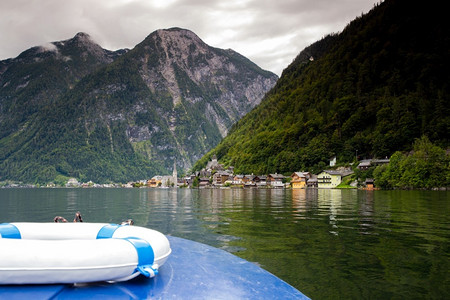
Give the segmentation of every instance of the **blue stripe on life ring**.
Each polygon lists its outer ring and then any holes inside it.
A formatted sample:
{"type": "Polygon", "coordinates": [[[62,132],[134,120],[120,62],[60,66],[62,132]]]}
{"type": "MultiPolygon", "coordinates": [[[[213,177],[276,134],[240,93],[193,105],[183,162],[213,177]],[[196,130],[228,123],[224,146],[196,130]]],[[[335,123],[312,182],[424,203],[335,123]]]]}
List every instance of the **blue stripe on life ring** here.
{"type": "Polygon", "coordinates": [[[101,239],[112,238],[112,237],[114,233],[121,225],[113,224],[109,224],[104,226],[103,226],[99,231],[96,238],[99,239],[101,239]]]}
{"type": "Polygon", "coordinates": [[[146,241],[142,239],[135,237],[128,237],[123,239],[131,243],[135,248],[137,252],[138,256],[138,264],[136,269],[143,275],[147,277],[152,277],[157,274],[157,270],[153,269],[152,266],[154,262],[154,252],[150,244],[146,241]],[[148,271],[150,270],[153,274],[148,271]]]}
{"type": "Polygon", "coordinates": [[[8,238],[17,239],[21,239],[21,235],[20,232],[16,226],[12,224],[8,223],[4,223],[0,224],[0,234],[2,238],[8,238]]]}

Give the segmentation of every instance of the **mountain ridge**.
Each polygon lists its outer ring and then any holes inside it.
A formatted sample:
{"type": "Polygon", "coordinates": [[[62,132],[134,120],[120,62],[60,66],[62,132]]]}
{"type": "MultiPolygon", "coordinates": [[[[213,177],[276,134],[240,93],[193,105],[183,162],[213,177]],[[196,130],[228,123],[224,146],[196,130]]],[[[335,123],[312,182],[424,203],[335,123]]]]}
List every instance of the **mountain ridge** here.
{"type": "MultiPolygon", "coordinates": [[[[154,31],[131,50],[108,51],[95,44],[87,34],[79,33],[72,39],[53,43],[44,51],[36,47],[24,52],[15,59],[16,63],[28,56],[33,61],[32,50],[39,60],[43,54],[52,58],[45,64],[41,61],[28,67],[38,75],[61,76],[58,80],[50,82],[38,89],[25,87],[26,95],[21,98],[12,87],[5,91],[5,83],[14,73],[11,69],[15,60],[1,63],[10,66],[0,76],[0,100],[1,105],[0,125],[10,130],[0,137],[0,164],[3,168],[0,174],[2,178],[30,181],[45,182],[54,178],[76,177],[82,180],[91,180],[99,182],[133,180],[151,177],[156,173],[169,173],[175,160],[179,169],[187,169],[226,134],[230,126],[258,103],[278,78],[275,74],[262,70],[250,61],[233,51],[214,48],[207,45],[191,31],[178,28],[154,31]],[[16,114],[19,100],[22,104],[37,103],[15,119],[8,116],[16,114]],[[61,51],[62,47],[66,47],[72,51],[61,51]],[[71,53],[70,59],[63,59],[71,53]]],[[[27,71],[15,74],[17,85],[28,76],[27,71]]]]}
{"type": "Polygon", "coordinates": [[[79,33],[72,39],[50,43],[44,46],[36,46],[24,51],[15,58],[1,61],[0,82],[0,102],[2,106],[2,116],[7,120],[0,123],[0,137],[10,134],[12,130],[17,130],[19,123],[23,122],[26,116],[37,112],[40,106],[44,106],[66,90],[72,88],[81,78],[94,71],[100,66],[111,62],[123,53],[123,51],[116,52],[105,50],[90,40],[87,34],[79,33]],[[27,108],[23,111],[19,111],[16,106],[23,106],[27,108]],[[74,49],[72,43],[78,44],[74,49]],[[80,54],[75,51],[82,51],[80,54]]]}

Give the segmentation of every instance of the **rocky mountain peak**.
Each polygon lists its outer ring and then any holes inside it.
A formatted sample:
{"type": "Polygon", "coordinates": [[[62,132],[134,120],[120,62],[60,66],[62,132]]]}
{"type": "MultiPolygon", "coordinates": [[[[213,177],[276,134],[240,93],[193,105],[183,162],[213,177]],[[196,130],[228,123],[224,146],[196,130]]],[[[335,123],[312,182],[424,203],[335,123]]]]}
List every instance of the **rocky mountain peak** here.
{"type": "Polygon", "coordinates": [[[157,36],[158,37],[165,41],[174,41],[178,39],[188,39],[199,42],[202,42],[200,38],[193,32],[187,29],[186,29],[175,27],[171,28],[165,29],[159,29],[155,31],[148,36],[148,38],[153,38],[154,40],[157,36]]]}
{"type": "Polygon", "coordinates": [[[157,30],[155,35],[161,39],[162,44],[175,49],[181,50],[188,53],[190,52],[188,46],[194,44],[199,45],[205,49],[209,47],[195,34],[191,31],[186,29],[176,28],[171,28],[169,29],[165,29],[157,30]]]}
{"type": "Polygon", "coordinates": [[[196,103],[203,100],[212,100],[221,105],[231,119],[231,123],[219,121],[221,115],[215,112],[209,115],[219,126],[222,136],[226,136],[229,125],[237,120],[247,112],[249,107],[253,107],[259,103],[264,95],[275,83],[278,78],[275,74],[262,70],[246,58],[232,50],[225,50],[214,48],[206,44],[192,31],[180,28],[172,28],[158,30],[148,36],[144,42],[136,47],[143,49],[141,59],[142,63],[140,73],[144,81],[151,91],[157,94],[159,90],[169,91],[174,106],[180,104],[182,99],[192,103],[196,103]],[[213,95],[200,92],[205,86],[220,91],[213,95]]]}
{"type": "MultiPolygon", "coordinates": [[[[14,160],[22,143],[30,144],[28,163],[38,158],[41,153],[48,153],[46,180],[57,174],[77,177],[81,174],[96,181],[107,180],[118,181],[161,174],[166,170],[171,171],[175,160],[180,169],[186,170],[205,153],[219,142],[233,124],[260,102],[263,97],[274,85],[278,78],[275,74],[261,69],[245,57],[233,51],[210,47],[191,31],[179,28],[156,30],[133,49],[113,52],[103,49],[87,34],[80,32],[70,39],[51,43],[46,51],[36,55],[32,50],[19,66],[18,61],[5,61],[0,64],[0,108],[4,108],[0,115],[0,153],[13,153],[8,160],[14,160]],[[21,129],[26,125],[39,135],[39,147],[27,141],[33,137],[21,129]],[[3,138],[8,139],[16,134],[20,136],[21,144],[2,144],[3,138]],[[18,111],[15,107],[27,107],[26,111],[18,111]],[[86,169],[94,160],[96,167],[86,169]]],[[[0,176],[25,179],[12,171],[1,172],[3,160],[0,156],[0,176]]]]}
{"type": "Polygon", "coordinates": [[[180,28],[172,28],[168,29],[161,29],[156,31],[150,35],[148,37],[144,42],[146,50],[156,50],[159,56],[167,62],[167,61],[179,63],[181,59],[185,64],[188,57],[197,54],[197,52],[204,54],[209,50],[209,46],[200,39],[196,34],[189,30],[180,28]]]}
{"type": "Polygon", "coordinates": [[[74,37],[73,39],[82,40],[87,40],[91,41],[91,38],[89,34],[82,32],[78,32],[74,37]]]}
{"type": "Polygon", "coordinates": [[[105,62],[111,62],[114,60],[110,57],[112,52],[104,49],[98,44],[93,40],[89,34],[83,32],[79,32],[71,39],[57,43],[54,43],[62,47],[63,47],[69,52],[76,52],[80,51],[82,60],[86,60],[88,56],[94,56],[98,60],[105,62]]]}

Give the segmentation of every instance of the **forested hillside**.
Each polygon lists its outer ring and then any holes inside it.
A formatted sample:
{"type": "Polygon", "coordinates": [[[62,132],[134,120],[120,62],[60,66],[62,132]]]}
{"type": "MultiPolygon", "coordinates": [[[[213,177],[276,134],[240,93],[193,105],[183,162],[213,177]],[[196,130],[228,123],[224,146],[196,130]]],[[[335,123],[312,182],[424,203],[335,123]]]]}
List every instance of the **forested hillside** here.
{"type": "Polygon", "coordinates": [[[281,173],[302,170],[318,171],[326,166],[330,158],[336,154],[338,161],[354,161],[356,154],[361,158],[390,156],[396,151],[410,151],[416,138],[426,136],[435,144],[444,148],[449,146],[450,120],[449,100],[450,96],[450,29],[442,2],[435,1],[427,2],[418,1],[388,0],[373,8],[370,12],[355,19],[340,33],[327,36],[303,50],[290,66],[286,68],[276,85],[266,96],[262,103],[235,125],[225,139],[195,165],[194,170],[203,167],[212,154],[216,154],[221,162],[235,167],[236,172],[265,174],[273,172],[281,173]]]}

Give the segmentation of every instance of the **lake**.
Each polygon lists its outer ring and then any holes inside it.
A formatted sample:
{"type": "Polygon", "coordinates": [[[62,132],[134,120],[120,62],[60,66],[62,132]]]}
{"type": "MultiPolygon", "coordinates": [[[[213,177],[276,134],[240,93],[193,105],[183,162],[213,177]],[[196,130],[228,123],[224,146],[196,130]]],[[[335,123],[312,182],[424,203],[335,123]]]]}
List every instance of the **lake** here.
{"type": "Polygon", "coordinates": [[[226,250],[238,256],[255,263],[289,283],[313,299],[388,299],[423,298],[442,299],[450,297],[450,213],[450,191],[364,191],[360,190],[208,189],[197,190],[183,189],[61,189],[0,189],[0,222],[40,222],[53,221],[54,216],[62,216],[71,221],[76,211],[80,211],[85,222],[109,222],[118,223],[129,218],[133,219],[136,225],[153,228],[166,234],[193,240],[226,250]]]}

